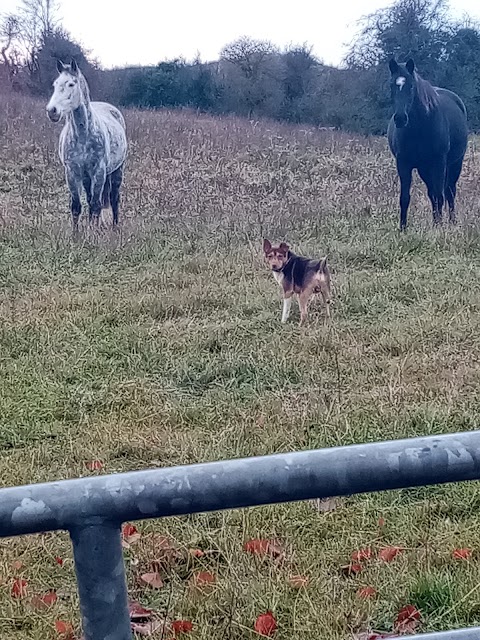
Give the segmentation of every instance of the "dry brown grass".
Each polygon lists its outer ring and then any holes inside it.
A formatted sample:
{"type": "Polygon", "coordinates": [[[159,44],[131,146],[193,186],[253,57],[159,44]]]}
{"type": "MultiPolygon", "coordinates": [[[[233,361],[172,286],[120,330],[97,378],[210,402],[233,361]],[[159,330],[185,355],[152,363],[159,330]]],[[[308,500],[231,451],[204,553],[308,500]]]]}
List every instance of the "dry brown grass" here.
{"type": "MultiPolygon", "coordinates": [[[[477,180],[480,159],[472,139],[460,185],[458,228],[433,230],[424,189],[416,183],[408,233],[398,235],[396,175],[384,141],[279,125],[177,113],[127,113],[130,151],[122,202],[122,230],[115,236],[108,230],[72,245],[66,190],[55,147],[60,130],[46,121],[42,105],[16,98],[0,102],[0,476],[3,486],[85,475],[85,461],[101,458],[105,465],[100,473],[476,428],[478,421],[480,271],[477,180]],[[301,331],[294,315],[288,326],[279,326],[281,307],[277,287],[261,262],[261,236],[289,240],[299,252],[318,256],[328,253],[334,272],[336,307],[331,329],[326,330],[320,310],[301,331]]],[[[411,601],[423,610],[423,630],[463,626],[480,622],[480,565],[451,559],[454,547],[480,548],[477,485],[468,484],[347,498],[337,510],[324,514],[303,503],[142,523],[143,541],[126,552],[130,593],[144,604],[195,621],[194,639],[252,638],[256,615],[272,608],[279,622],[278,639],[323,638],[344,640],[361,627],[388,629],[400,607],[411,601]],[[154,531],[172,536],[181,548],[197,547],[218,552],[175,568],[163,590],[151,591],[136,580],[156,555],[144,534],[154,531]],[[356,578],[343,578],[339,569],[358,547],[380,548],[393,543],[407,550],[390,565],[373,560],[356,578]],[[257,561],[241,549],[249,537],[278,537],[285,543],[290,564],[257,561]],[[215,572],[218,584],[210,595],[196,599],[187,586],[189,574],[197,568],[215,572]],[[310,576],[309,587],[296,592],[287,584],[291,572],[310,576]],[[379,597],[366,603],[355,596],[359,586],[374,585],[379,597]]],[[[55,638],[54,619],[78,620],[70,546],[64,533],[0,541],[0,638],[22,640],[55,638]],[[32,611],[27,600],[12,600],[9,590],[17,574],[28,580],[30,595],[55,587],[63,597],[47,612],[32,611]],[[62,568],[56,564],[55,555],[66,559],[62,568]]]]}

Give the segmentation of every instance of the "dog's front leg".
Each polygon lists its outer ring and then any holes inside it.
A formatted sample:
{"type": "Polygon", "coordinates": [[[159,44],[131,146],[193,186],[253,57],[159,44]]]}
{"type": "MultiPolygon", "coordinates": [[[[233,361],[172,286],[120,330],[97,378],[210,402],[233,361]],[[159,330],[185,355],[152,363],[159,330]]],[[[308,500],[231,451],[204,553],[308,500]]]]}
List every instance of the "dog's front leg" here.
{"type": "Polygon", "coordinates": [[[292,298],[290,294],[288,297],[284,297],[283,304],[282,318],[281,321],[282,323],[286,323],[288,319],[290,312],[292,300],[292,298]]]}

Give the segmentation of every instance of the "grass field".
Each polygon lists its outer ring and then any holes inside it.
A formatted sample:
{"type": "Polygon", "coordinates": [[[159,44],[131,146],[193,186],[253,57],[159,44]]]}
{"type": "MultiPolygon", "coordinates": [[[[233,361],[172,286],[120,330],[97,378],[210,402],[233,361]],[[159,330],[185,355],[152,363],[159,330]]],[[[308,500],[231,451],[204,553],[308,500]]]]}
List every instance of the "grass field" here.
{"type": "MultiPolygon", "coordinates": [[[[384,141],[278,125],[176,113],[127,113],[130,150],[123,193],[120,232],[83,233],[78,245],[71,243],[67,193],[56,150],[59,129],[47,121],[43,106],[16,98],[0,99],[0,482],[3,486],[177,464],[470,429],[478,427],[480,368],[480,238],[478,187],[480,156],[472,139],[458,193],[459,226],[434,230],[424,188],[416,180],[408,233],[398,234],[397,178],[384,141]],[[262,264],[261,237],[289,240],[298,252],[319,256],[328,253],[333,272],[335,307],[331,325],[326,327],[321,306],[314,307],[307,327],[299,328],[296,307],[287,326],[280,326],[280,290],[262,264]],[[89,472],[85,464],[100,459],[103,469],[89,472]]],[[[271,609],[279,623],[275,638],[347,640],[363,629],[390,630],[399,610],[409,603],[421,610],[420,632],[480,624],[480,495],[474,483],[345,498],[332,512],[319,512],[310,502],[138,523],[141,539],[125,551],[131,597],[165,616],[193,621],[192,639],[215,640],[254,638],[255,617],[271,609]],[[162,565],[165,550],[152,533],[170,537],[180,553],[161,575],[166,586],[157,590],[141,584],[138,576],[162,565]],[[284,559],[260,558],[244,552],[243,545],[250,538],[279,539],[285,550],[284,559]],[[373,556],[354,577],[342,574],[354,550],[371,547],[373,556]],[[192,575],[200,570],[215,574],[216,582],[203,594],[192,588],[192,575]],[[378,561],[377,552],[392,545],[404,549],[390,564],[378,561]],[[288,579],[296,574],[310,578],[307,588],[293,589],[288,579]],[[364,601],[356,593],[363,587],[374,586],[377,595],[364,601]],[[209,552],[186,561],[182,550],[193,548],[209,552]],[[471,559],[454,559],[455,548],[472,549],[471,559]]],[[[66,533],[0,540],[0,639],[58,639],[54,621],[79,622],[71,551],[66,533]],[[56,588],[58,600],[44,611],[32,606],[32,597],[56,588]],[[12,585],[17,577],[29,583],[24,597],[12,598],[12,585]]]]}

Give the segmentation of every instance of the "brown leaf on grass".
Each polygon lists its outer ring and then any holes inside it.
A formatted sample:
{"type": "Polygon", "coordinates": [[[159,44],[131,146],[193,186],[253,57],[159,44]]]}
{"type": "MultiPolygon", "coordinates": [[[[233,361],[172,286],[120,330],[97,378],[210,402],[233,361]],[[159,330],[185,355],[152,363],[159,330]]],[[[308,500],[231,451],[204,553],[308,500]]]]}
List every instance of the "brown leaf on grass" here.
{"type": "Polygon", "coordinates": [[[48,609],[51,606],[56,602],[58,598],[56,592],[52,590],[42,595],[34,595],[31,600],[31,604],[35,609],[42,610],[48,609]]]}
{"type": "Polygon", "coordinates": [[[216,576],[209,572],[202,572],[193,573],[188,582],[188,587],[190,595],[193,599],[201,598],[209,595],[215,589],[216,583],[216,576]]]}
{"type": "Polygon", "coordinates": [[[345,576],[349,577],[354,576],[356,575],[362,571],[362,567],[360,564],[356,563],[350,563],[349,565],[345,565],[340,568],[341,571],[345,576]]]}
{"type": "Polygon", "coordinates": [[[454,549],[453,554],[453,558],[457,559],[466,560],[471,558],[472,554],[472,550],[468,548],[460,548],[458,549],[454,549]]]}
{"type": "Polygon", "coordinates": [[[122,528],[122,546],[128,549],[133,544],[139,541],[141,537],[140,533],[135,526],[129,523],[125,523],[122,528]]]}
{"type": "Polygon", "coordinates": [[[93,460],[85,462],[85,467],[90,471],[94,471],[101,470],[103,467],[103,462],[100,460],[93,460]]]}
{"type": "Polygon", "coordinates": [[[145,573],[140,576],[140,580],[151,587],[157,589],[161,589],[164,585],[162,578],[158,572],[148,572],[150,573],[145,573]]]}
{"type": "Polygon", "coordinates": [[[167,638],[171,628],[167,621],[158,619],[154,619],[149,621],[140,623],[138,622],[131,622],[131,628],[134,633],[144,636],[151,636],[158,633],[160,635],[165,638],[167,638]]]}
{"type": "Polygon", "coordinates": [[[205,556],[205,552],[200,549],[189,549],[188,551],[190,556],[196,558],[200,558],[205,556]]]}
{"type": "Polygon", "coordinates": [[[269,556],[275,559],[283,559],[285,556],[285,550],[279,541],[274,539],[251,539],[244,543],[244,550],[249,553],[260,556],[269,556]]]}
{"type": "Polygon", "coordinates": [[[375,597],[377,593],[376,589],[371,586],[365,586],[357,591],[357,597],[364,600],[369,599],[375,597]]]}
{"type": "Polygon", "coordinates": [[[402,553],[403,549],[399,547],[392,546],[390,547],[386,547],[380,550],[378,555],[379,559],[385,562],[391,562],[398,554],[402,553]]]}
{"type": "Polygon", "coordinates": [[[143,537],[144,541],[148,549],[150,554],[154,559],[152,566],[156,571],[163,572],[168,572],[179,563],[188,560],[188,551],[179,549],[173,540],[169,537],[153,533],[143,537]]]}
{"type": "Polygon", "coordinates": [[[309,584],[309,580],[308,576],[296,575],[289,577],[288,582],[291,587],[295,589],[299,589],[307,587],[309,584]]]}
{"type": "Polygon", "coordinates": [[[343,499],[339,497],[330,497],[328,498],[322,498],[314,499],[309,501],[318,513],[324,513],[333,511],[342,506],[343,499]]]}
{"type": "Polygon", "coordinates": [[[352,552],[351,556],[351,560],[355,562],[361,562],[361,561],[370,559],[372,555],[372,552],[370,548],[363,548],[352,552]]]}
{"type": "Polygon", "coordinates": [[[55,620],[55,629],[58,635],[64,640],[74,640],[74,632],[73,627],[71,623],[60,620],[55,620]]]}
{"type": "Polygon", "coordinates": [[[12,569],[17,572],[18,571],[23,568],[23,562],[20,560],[15,560],[12,564],[12,569]]]}
{"type": "Polygon", "coordinates": [[[57,563],[59,566],[63,566],[64,561],[61,557],[57,556],[55,558],[56,565],[57,563]]]}
{"type": "Polygon", "coordinates": [[[256,632],[262,636],[268,637],[272,637],[277,629],[277,624],[276,620],[271,611],[267,611],[266,613],[258,616],[255,622],[254,628],[256,632]]]}
{"type": "Polygon", "coordinates": [[[378,525],[381,530],[385,525],[386,523],[384,518],[382,517],[381,516],[378,520],[378,525]]]}
{"type": "Polygon", "coordinates": [[[13,583],[11,590],[11,596],[14,598],[21,598],[26,596],[27,592],[28,584],[26,580],[20,578],[16,578],[13,583]]]}
{"type": "Polygon", "coordinates": [[[404,634],[415,632],[419,625],[421,617],[420,611],[414,605],[407,605],[402,608],[398,614],[394,624],[394,629],[397,633],[404,634]]]}
{"type": "Polygon", "coordinates": [[[153,611],[149,609],[144,608],[141,604],[133,600],[129,600],[128,604],[130,619],[132,621],[136,621],[138,622],[150,620],[152,617],[153,611]]]}
{"type": "Polygon", "coordinates": [[[171,622],[171,627],[173,632],[175,636],[180,633],[190,633],[193,629],[193,623],[188,620],[176,620],[171,622]]]}

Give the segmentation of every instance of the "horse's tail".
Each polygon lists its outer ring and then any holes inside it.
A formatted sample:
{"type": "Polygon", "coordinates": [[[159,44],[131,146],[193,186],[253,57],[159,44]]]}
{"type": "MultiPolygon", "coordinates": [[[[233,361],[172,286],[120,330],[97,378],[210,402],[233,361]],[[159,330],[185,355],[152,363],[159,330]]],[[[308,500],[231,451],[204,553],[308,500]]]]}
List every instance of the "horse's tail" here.
{"type": "Polygon", "coordinates": [[[102,196],[102,208],[107,209],[110,207],[110,198],[111,184],[111,180],[110,175],[107,175],[104,186],[102,196]]]}

